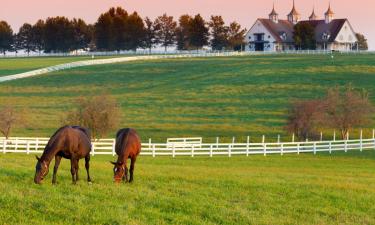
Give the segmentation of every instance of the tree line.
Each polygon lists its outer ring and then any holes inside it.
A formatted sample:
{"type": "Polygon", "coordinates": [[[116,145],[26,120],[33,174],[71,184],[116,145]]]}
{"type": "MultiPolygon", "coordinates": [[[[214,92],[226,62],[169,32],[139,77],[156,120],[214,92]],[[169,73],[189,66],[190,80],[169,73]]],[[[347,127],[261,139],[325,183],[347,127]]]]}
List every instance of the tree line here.
{"type": "Polygon", "coordinates": [[[244,38],[246,30],[241,28],[241,25],[236,22],[231,22],[227,26],[221,16],[211,16],[210,21],[205,21],[200,14],[194,16],[188,15],[183,15],[179,17],[177,21],[172,17],[165,14],[153,20],[147,17],[144,20],[137,12],[129,13],[121,7],[111,8],[106,12],[101,14],[94,24],[87,24],[83,19],[74,19],[70,20],[65,17],[50,17],[45,20],[38,20],[34,25],[26,23],[22,25],[16,34],[6,21],[0,21],[0,53],[4,54],[8,51],[15,51],[23,50],[27,53],[34,52],[56,53],[57,52],[69,52],[77,50],[106,51],[110,51],[135,50],[140,48],[149,50],[160,45],[166,49],[172,46],[176,46],[178,50],[196,50],[201,49],[205,46],[209,46],[214,50],[240,50],[244,44],[244,38]]]}

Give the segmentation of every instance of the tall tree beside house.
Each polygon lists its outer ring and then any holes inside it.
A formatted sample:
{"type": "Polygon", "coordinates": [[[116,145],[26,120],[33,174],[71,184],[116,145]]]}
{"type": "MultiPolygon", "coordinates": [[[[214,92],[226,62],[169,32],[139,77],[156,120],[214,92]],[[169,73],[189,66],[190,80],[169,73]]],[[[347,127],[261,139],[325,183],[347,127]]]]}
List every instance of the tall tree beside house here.
{"type": "Polygon", "coordinates": [[[74,39],[74,29],[70,20],[65,17],[51,17],[46,19],[44,30],[45,30],[44,34],[45,40],[45,52],[67,52],[73,49],[74,39]]]}
{"type": "Polygon", "coordinates": [[[191,21],[193,18],[189,15],[185,14],[185,15],[180,16],[179,21],[179,25],[176,30],[176,34],[177,48],[179,50],[188,50],[190,49],[189,32],[191,21]]]}
{"type": "Polygon", "coordinates": [[[314,27],[310,24],[301,22],[294,26],[293,36],[295,44],[297,49],[302,50],[315,50],[316,48],[316,44],[314,27]]]}
{"type": "Polygon", "coordinates": [[[150,54],[151,53],[151,49],[156,45],[158,44],[158,40],[156,37],[156,33],[158,32],[159,28],[150,18],[146,17],[144,21],[145,25],[145,32],[143,42],[143,47],[149,49],[150,54]]]}
{"type": "Polygon", "coordinates": [[[368,45],[367,40],[363,34],[357,33],[356,32],[356,37],[358,41],[356,42],[356,46],[353,47],[354,50],[358,49],[359,50],[368,50],[368,45]]]}
{"type": "Polygon", "coordinates": [[[6,21],[0,21],[0,53],[6,54],[6,52],[12,50],[13,38],[13,31],[10,26],[6,21]]]}
{"type": "Polygon", "coordinates": [[[44,49],[45,37],[45,31],[44,26],[45,28],[45,22],[42,20],[38,20],[32,27],[32,44],[36,50],[40,53],[44,49]]]}
{"type": "Polygon", "coordinates": [[[240,24],[236,22],[231,22],[228,28],[228,41],[227,48],[233,50],[242,50],[244,45],[245,45],[245,39],[246,29],[242,29],[240,24]]]}
{"type": "Polygon", "coordinates": [[[74,32],[74,39],[72,47],[72,50],[86,49],[88,48],[93,36],[92,29],[89,25],[86,24],[84,20],[74,18],[71,22],[74,32]]]}
{"type": "Polygon", "coordinates": [[[31,24],[25,23],[20,28],[18,33],[17,34],[15,42],[17,43],[16,46],[17,49],[23,49],[29,56],[30,52],[31,52],[36,50],[33,41],[34,41],[33,32],[33,27],[31,24]]]}
{"type": "Polygon", "coordinates": [[[211,16],[211,21],[210,19],[209,25],[211,29],[211,37],[210,44],[213,50],[224,50],[228,43],[228,27],[226,26],[222,16],[211,16]]]}
{"type": "Polygon", "coordinates": [[[188,35],[189,33],[189,44],[192,48],[197,49],[201,49],[203,46],[208,45],[209,33],[209,29],[207,26],[207,24],[200,14],[197,14],[190,22],[189,30],[188,35]]]}
{"type": "Polygon", "coordinates": [[[159,27],[160,27],[159,31],[155,34],[160,43],[165,49],[166,52],[168,47],[174,45],[176,41],[176,33],[177,23],[173,20],[173,16],[167,16],[167,14],[163,14],[163,16],[159,16],[155,21],[155,24],[159,27]]]}

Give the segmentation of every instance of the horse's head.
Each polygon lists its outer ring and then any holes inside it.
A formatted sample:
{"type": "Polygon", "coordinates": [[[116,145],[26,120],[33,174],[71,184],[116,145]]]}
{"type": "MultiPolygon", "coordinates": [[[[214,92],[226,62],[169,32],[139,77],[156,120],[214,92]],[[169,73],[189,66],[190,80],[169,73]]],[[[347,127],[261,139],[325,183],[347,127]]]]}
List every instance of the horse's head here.
{"type": "Polygon", "coordinates": [[[116,183],[120,183],[123,178],[125,175],[125,164],[122,162],[111,162],[114,166],[114,170],[113,168],[114,174],[114,180],[116,183]]]}
{"type": "Polygon", "coordinates": [[[44,161],[42,161],[37,155],[36,157],[37,161],[36,168],[36,172],[34,177],[34,181],[36,184],[40,184],[41,182],[48,173],[49,172],[49,168],[48,164],[44,161]]]}

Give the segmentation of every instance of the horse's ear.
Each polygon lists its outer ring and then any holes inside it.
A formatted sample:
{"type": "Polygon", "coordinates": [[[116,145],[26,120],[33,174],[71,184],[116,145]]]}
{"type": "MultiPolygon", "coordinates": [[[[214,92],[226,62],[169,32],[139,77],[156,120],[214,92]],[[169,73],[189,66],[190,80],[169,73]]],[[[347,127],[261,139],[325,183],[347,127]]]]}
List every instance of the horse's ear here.
{"type": "Polygon", "coordinates": [[[38,162],[39,160],[40,162],[40,159],[36,154],[35,156],[38,162]]]}
{"type": "Polygon", "coordinates": [[[115,162],[110,161],[111,164],[116,165],[118,164],[115,162]]]}

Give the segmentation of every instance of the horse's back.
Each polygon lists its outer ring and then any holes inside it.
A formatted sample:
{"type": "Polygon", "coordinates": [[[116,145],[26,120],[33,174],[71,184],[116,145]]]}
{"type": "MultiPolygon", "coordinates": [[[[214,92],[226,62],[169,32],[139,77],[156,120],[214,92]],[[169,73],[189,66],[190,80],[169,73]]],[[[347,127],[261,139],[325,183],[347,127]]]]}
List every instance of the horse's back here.
{"type": "Polygon", "coordinates": [[[135,129],[129,128],[123,128],[125,129],[121,129],[117,132],[116,139],[116,152],[119,156],[120,155],[122,154],[120,153],[127,154],[131,157],[135,157],[136,156],[140,153],[141,149],[141,141],[139,136],[135,129]]]}

